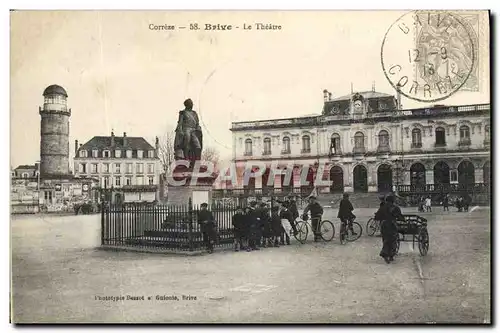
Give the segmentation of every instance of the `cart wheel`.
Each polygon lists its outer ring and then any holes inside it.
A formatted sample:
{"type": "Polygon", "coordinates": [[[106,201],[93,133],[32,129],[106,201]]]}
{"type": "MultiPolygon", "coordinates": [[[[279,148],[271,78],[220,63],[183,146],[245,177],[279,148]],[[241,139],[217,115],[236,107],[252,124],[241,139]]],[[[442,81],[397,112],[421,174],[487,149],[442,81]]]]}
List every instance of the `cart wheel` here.
{"type": "Polygon", "coordinates": [[[429,237],[428,233],[426,229],[421,229],[418,236],[418,241],[419,251],[421,255],[421,256],[425,256],[427,254],[429,246],[429,237]]]}
{"type": "Polygon", "coordinates": [[[362,233],[362,228],[360,224],[356,222],[352,222],[352,230],[348,227],[346,231],[346,237],[347,241],[351,242],[355,241],[361,237],[362,233]]]}
{"type": "Polygon", "coordinates": [[[308,227],[306,222],[304,221],[298,221],[297,223],[296,221],[296,226],[297,234],[294,235],[294,236],[297,240],[298,241],[303,244],[306,242],[308,234],[308,227]]]}
{"type": "Polygon", "coordinates": [[[379,222],[372,218],[370,218],[367,223],[366,227],[367,231],[367,235],[369,236],[373,236],[376,232],[378,228],[379,222]]]}
{"type": "Polygon", "coordinates": [[[331,221],[327,220],[323,220],[321,223],[320,228],[321,238],[325,241],[331,241],[334,237],[335,233],[335,229],[333,224],[331,221]]]}

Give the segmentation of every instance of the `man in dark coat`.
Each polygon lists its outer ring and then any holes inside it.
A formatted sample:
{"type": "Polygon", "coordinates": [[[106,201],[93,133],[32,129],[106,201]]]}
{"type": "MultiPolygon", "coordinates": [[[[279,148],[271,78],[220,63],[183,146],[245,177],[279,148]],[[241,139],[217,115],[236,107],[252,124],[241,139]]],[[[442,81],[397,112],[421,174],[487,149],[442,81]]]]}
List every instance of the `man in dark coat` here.
{"type": "Polygon", "coordinates": [[[404,221],[404,218],[399,207],[394,204],[395,199],[393,195],[388,195],[386,198],[386,203],[382,206],[380,208],[375,215],[375,219],[381,221],[381,230],[383,246],[379,256],[383,257],[386,263],[389,263],[394,260],[394,256],[396,255],[398,235],[397,227],[396,222],[398,220],[404,221]]]}
{"type": "Polygon", "coordinates": [[[236,212],[232,217],[232,223],[234,230],[234,249],[236,252],[245,248],[244,243],[244,241],[245,217],[242,209],[238,207],[237,211],[236,212]]]}
{"type": "Polygon", "coordinates": [[[279,214],[280,222],[281,225],[280,244],[283,245],[285,244],[285,240],[287,245],[290,245],[290,236],[286,233],[282,223],[281,220],[287,220],[294,229],[293,218],[293,214],[288,208],[289,203],[287,202],[281,202],[281,210],[279,214]]]}
{"type": "Polygon", "coordinates": [[[250,203],[250,207],[247,215],[248,223],[250,227],[250,238],[249,245],[252,250],[260,250],[259,245],[261,232],[260,231],[261,224],[260,221],[260,212],[256,208],[257,204],[258,203],[254,201],[250,203]]]}
{"type": "Polygon", "coordinates": [[[272,207],[271,218],[271,229],[273,233],[274,247],[279,247],[279,239],[282,235],[284,232],[284,230],[281,223],[281,219],[279,213],[279,206],[274,206],[272,207]]]}
{"type": "Polygon", "coordinates": [[[261,203],[260,208],[260,220],[261,242],[261,246],[264,247],[271,246],[271,240],[272,236],[271,225],[269,208],[266,203],[261,203]]]}
{"type": "Polygon", "coordinates": [[[314,235],[314,241],[316,242],[321,240],[321,231],[319,230],[320,224],[322,218],[323,210],[322,206],[317,202],[315,196],[309,196],[309,203],[304,210],[303,215],[303,219],[307,221],[309,210],[311,213],[311,222],[314,235]]]}
{"type": "Polygon", "coordinates": [[[337,217],[341,220],[342,225],[345,227],[349,227],[349,228],[353,235],[357,235],[354,231],[351,223],[348,222],[352,221],[355,217],[356,216],[352,213],[354,209],[351,202],[349,201],[349,197],[348,193],[344,193],[343,198],[340,203],[337,217]]]}
{"type": "Polygon", "coordinates": [[[213,253],[213,242],[215,242],[217,237],[215,230],[215,220],[211,211],[208,210],[208,203],[202,203],[200,207],[201,208],[198,214],[198,222],[200,225],[202,233],[204,243],[207,249],[208,253],[213,253]]]}
{"type": "Polygon", "coordinates": [[[449,211],[449,196],[448,194],[444,194],[443,201],[442,200],[443,207],[443,211],[449,211]]]}
{"type": "Polygon", "coordinates": [[[292,198],[291,197],[288,201],[288,209],[292,215],[292,219],[290,221],[294,235],[298,234],[297,233],[296,225],[295,222],[299,215],[298,209],[296,201],[292,198]]]}

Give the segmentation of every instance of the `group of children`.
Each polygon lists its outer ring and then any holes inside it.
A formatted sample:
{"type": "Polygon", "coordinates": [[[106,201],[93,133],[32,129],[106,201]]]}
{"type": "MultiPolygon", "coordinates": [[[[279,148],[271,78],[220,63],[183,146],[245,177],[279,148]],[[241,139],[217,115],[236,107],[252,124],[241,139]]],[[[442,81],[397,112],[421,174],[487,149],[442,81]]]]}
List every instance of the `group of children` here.
{"type": "Polygon", "coordinates": [[[279,245],[290,245],[290,240],[291,232],[296,233],[295,225],[294,221],[299,217],[298,209],[296,203],[293,199],[279,202],[280,206],[274,206],[270,209],[266,203],[257,204],[254,200],[249,206],[244,208],[238,208],[236,213],[232,218],[232,224],[234,228],[234,251],[244,250],[249,251],[258,250],[262,247],[279,247],[279,245]]]}

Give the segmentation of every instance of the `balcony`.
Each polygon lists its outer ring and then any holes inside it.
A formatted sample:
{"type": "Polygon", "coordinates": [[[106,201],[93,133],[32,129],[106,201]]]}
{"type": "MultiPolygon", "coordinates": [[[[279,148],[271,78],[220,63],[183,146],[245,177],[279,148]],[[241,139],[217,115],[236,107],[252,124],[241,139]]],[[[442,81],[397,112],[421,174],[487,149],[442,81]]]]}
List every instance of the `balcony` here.
{"type": "Polygon", "coordinates": [[[366,153],[366,149],[363,145],[363,147],[354,147],[353,149],[353,153],[356,154],[364,154],[366,153]]]}
{"type": "Polygon", "coordinates": [[[271,155],[271,151],[269,150],[270,151],[264,150],[266,151],[263,151],[262,155],[265,156],[271,155]]]}
{"type": "Polygon", "coordinates": [[[244,156],[252,156],[252,152],[250,152],[246,151],[245,153],[244,151],[244,156]]]}
{"type": "Polygon", "coordinates": [[[384,145],[380,146],[380,144],[377,148],[377,153],[380,154],[386,154],[390,152],[390,146],[388,145],[384,145]]]}
{"type": "Polygon", "coordinates": [[[467,147],[471,145],[471,141],[470,138],[461,138],[458,143],[459,146],[462,147],[467,147]]]}
{"type": "Polygon", "coordinates": [[[435,148],[438,149],[442,149],[446,148],[446,143],[440,143],[436,142],[434,145],[435,148]]]}
{"type": "Polygon", "coordinates": [[[310,148],[308,149],[301,149],[301,153],[304,154],[311,153],[311,149],[310,148]]]}
{"type": "Polygon", "coordinates": [[[282,150],[281,153],[283,155],[287,155],[291,153],[291,151],[289,150],[282,150]]]}
{"type": "Polygon", "coordinates": [[[418,143],[411,143],[411,149],[421,149],[422,147],[422,143],[420,142],[416,142],[418,143]]]}

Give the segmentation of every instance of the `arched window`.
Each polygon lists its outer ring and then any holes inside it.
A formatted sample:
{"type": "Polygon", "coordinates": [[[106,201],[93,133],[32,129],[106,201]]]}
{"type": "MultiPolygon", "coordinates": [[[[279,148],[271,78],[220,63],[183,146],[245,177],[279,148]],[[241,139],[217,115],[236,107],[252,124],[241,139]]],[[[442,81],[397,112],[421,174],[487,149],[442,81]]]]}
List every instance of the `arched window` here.
{"type": "Polygon", "coordinates": [[[305,153],[309,153],[311,151],[310,142],[310,136],[308,135],[304,135],[302,138],[302,152],[305,153]]]}
{"type": "Polygon", "coordinates": [[[381,130],[379,133],[378,137],[379,141],[379,147],[388,147],[389,145],[389,135],[387,131],[385,130],[381,130]]]}
{"type": "Polygon", "coordinates": [[[354,137],[355,144],[355,148],[364,148],[364,134],[361,132],[357,132],[354,137]]]}
{"type": "Polygon", "coordinates": [[[422,146],[422,141],[421,130],[417,128],[416,128],[412,130],[412,148],[421,148],[422,146]]]}
{"type": "Polygon", "coordinates": [[[291,150],[290,143],[290,138],[288,137],[284,137],[283,140],[283,146],[282,153],[287,154],[289,154],[291,150]]]}
{"type": "Polygon", "coordinates": [[[470,131],[468,126],[464,125],[460,127],[460,139],[462,140],[466,140],[470,139],[470,131]]]}
{"type": "Polygon", "coordinates": [[[435,130],[435,145],[438,146],[445,146],[446,144],[445,132],[444,128],[440,127],[437,127],[435,130]]]}
{"type": "Polygon", "coordinates": [[[340,137],[340,135],[336,133],[334,133],[331,137],[330,149],[330,153],[334,155],[337,154],[341,154],[340,137]]]}
{"type": "Polygon", "coordinates": [[[245,140],[245,156],[251,156],[252,154],[252,140],[248,138],[248,139],[245,140]]]}
{"type": "Polygon", "coordinates": [[[270,155],[271,153],[271,138],[265,138],[264,141],[264,150],[263,154],[266,155],[270,155]]]}

